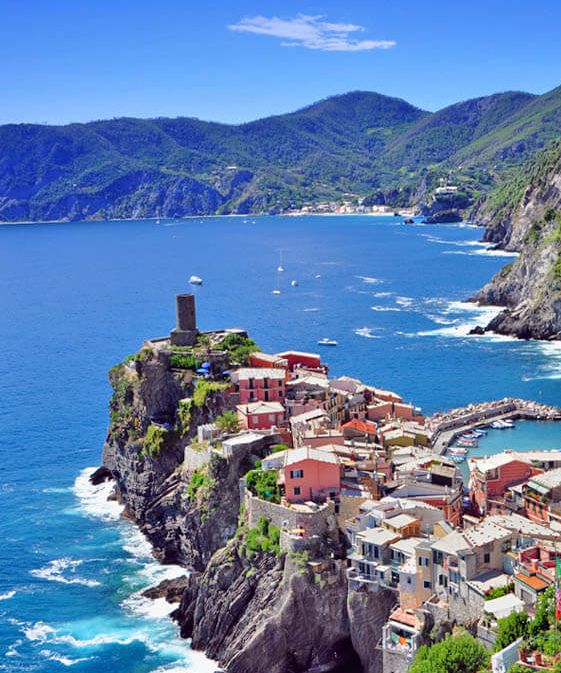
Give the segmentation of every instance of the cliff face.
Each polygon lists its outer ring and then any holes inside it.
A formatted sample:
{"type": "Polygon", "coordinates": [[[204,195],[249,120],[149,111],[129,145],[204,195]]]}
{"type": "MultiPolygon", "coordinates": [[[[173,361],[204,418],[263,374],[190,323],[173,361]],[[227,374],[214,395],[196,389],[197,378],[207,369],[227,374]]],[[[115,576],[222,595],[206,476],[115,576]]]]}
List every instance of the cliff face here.
{"type": "Polygon", "coordinates": [[[205,572],[197,578],[193,577],[176,616],[182,625],[182,635],[192,638],[193,647],[204,650],[230,673],[284,673],[361,671],[361,665],[353,647],[346,603],[348,591],[343,561],[335,561],[327,579],[322,580],[313,574],[297,555],[286,554],[277,558],[271,553],[249,561],[244,554],[242,543],[237,539],[215,554],[205,572]]]}
{"type": "Polygon", "coordinates": [[[112,369],[110,378],[114,391],[110,404],[111,420],[103,453],[103,466],[95,477],[102,480],[110,475],[115,479],[117,494],[126,507],[126,513],[143,529],[161,561],[179,563],[192,570],[186,581],[152,590],[153,595],[183,595],[175,615],[183,636],[192,638],[192,647],[203,651],[229,673],[382,673],[382,656],[378,646],[383,625],[396,601],[394,592],[382,591],[375,596],[348,591],[343,545],[336,532],[315,537],[304,550],[291,551],[292,545],[307,541],[288,542],[288,550],[271,537],[267,547],[252,548],[250,539],[257,529],[250,528],[248,512],[240,504],[240,480],[254,464],[264,446],[224,455],[218,447],[211,450],[192,441],[198,425],[211,421],[232,403],[220,381],[197,382],[190,371],[171,368],[169,353],[144,348],[131,360],[112,369]]]}
{"type": "Polygon", "coordinates": [[[505,310],[492,320],[486,329],[523,338],[548,339],[561,339],[561,143],[556,143],[530,167],[527,174],[517,177],[517,183],[512,185],[509,196],[512,206],[501,203],[492,211],[486,214],[490,221],[486,229],[485,240],[497,243],[503,249],[521,252],[515,262],[504,267],[474,298],[481,303],[505,306],[505,310]]]}
{"type": "Polygon", "coordinates": [[[142,350],[135,362],[113,368],[109,376],[115,392],[110,403],[111,420],[103,453],[103,464],[115,478],[118,495],[125,505],[127,515],[139,524],[154,546],[156,554],[164,561],[178,562],[201,570],[216,550],[225,544],[235,531],[240,504],[239,479],[252,466],[241,459],[226,460],[215,454],[199,472],[204,478],[204,487],[189,490],[194,470],[183,469],[184,451],[196,431],[196,426],[212,421],[229,405],[223,390],[210,390],[199,407],[194,402],[182,408],[181,400],[192,399],[196,388],[190,373],[170,369],[169,356],[142,350]]]}

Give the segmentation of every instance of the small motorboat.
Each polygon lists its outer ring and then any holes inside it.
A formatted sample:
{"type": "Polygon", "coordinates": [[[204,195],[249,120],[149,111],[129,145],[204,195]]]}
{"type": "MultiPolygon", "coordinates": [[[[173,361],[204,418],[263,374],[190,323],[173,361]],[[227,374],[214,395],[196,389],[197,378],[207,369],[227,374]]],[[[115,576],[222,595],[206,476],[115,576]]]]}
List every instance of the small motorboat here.
{"type": "Polygon", "coordinates": [[[188,282],[193,285],[202,285],[204,280],[200,277],[196,275],[191,275],[188,282]]]}
{"type": "Polygon", "coordinates": [[[514,427],[514,422],[510,420],[497,420],[490,425],[494,429],[509,429],[514,427]]]}
{"type": "Polygon", "coordinates": [[[470,448],[479,446],[477,440],[465,439],[459,439],[457,443],[458,446],[466,447],[470,448]]]}
{"type": "Polygon", "coordinates": [[[272,292],[273,295],[280,295],[281,293],[282,292],[278,289],[274,289],[272,292]]]}
{"type": "Polygon", "coordinates": [[[291,282],[291,286],[293,287],[297,287],[299,284],[297,280],[292,280],[291,282]]]}
{"type": "Polygon", "coordinates": [[[468,447],[455,446],[453,446],[448,448],[448,453],[453,456],[454,455],[466,455],[468,451],[468,447]]]}
{"type": "Polygon", "coordinates": [[[465,456],[463,455],[452,455],[450,456],[451,460],[452,460],[457,463],[463,462],[465,460],[465,456]]]}
{"type": "Polygon", "coordinates": [[[338,342],[335,340],[326,337],[319,340],[317,341],[318,345],[327,346],[337,346],[338,342]]]}

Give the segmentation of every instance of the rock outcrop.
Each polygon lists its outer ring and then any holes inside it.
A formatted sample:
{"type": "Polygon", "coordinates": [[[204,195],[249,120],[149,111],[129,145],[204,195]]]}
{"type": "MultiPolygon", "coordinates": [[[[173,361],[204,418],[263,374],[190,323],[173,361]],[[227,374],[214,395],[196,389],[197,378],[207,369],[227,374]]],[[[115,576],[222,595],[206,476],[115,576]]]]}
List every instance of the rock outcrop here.
{"type": "Polygon", "coordinates": [[[391,591],[376,596],[348,593],[344,546],[335,525],[332,535],[317,535],[308,540],[286,536],[283,548],[282,533],[260,516],[257,523],[241,505],[240,480],[267,449],[259,443],[241,451],[225,451],[218,446],[211,448],[192,440],[199,425],[210,422],[234,403],[221,380],[196,378],[190,370],[174,368],[167,348],[147,347],[110,371],[110,379],[114,392],[110,404],[111,420],[103,453],[103,466],[92,475],[97,483],[111,477],[116,481],[116,495],[125,506],[125,514],[137,523],[151,542],[157,559],[180,564],[191,570],[187,576],[149,589],[144,595],[180,603],[174,614],[183,636],[191,638],[193,648],[202,650],[228,673],[381,673],[382,657],[378,645],[382,627],[396,598],[391,591]],[[263,520],[271,537],[256,548],[250,542],[263,520]]]}
{"type": "Polygon", "coordinates": [[[175,615],[181,624],[183,637],[192,637],[192,647],[204,650],[230,673],[305,673],[339,673],[362,670],[360,661],[353,647],[348,614],[346,609],[347,589],[344,562],[334,561],[328,580],[319,580],[298,556],[265,554],[251,561],[244,554],[242,544],[237,539],[216,553],[203,574],[193,578],[175,615]]]}
{"type": "Polygon", "coordinates": [[[505,266],[473,299],[483,304],[507,307],[486,326],[487,330],[528,339],[561,339],[561,143],[556,143],[532,165],[524,178],[520,177],[508,193],[511,205],[507,207],[503,202],[491,213],[484,239],[498,244],[503,249],[520,253],[516,261],[505,266]]]}

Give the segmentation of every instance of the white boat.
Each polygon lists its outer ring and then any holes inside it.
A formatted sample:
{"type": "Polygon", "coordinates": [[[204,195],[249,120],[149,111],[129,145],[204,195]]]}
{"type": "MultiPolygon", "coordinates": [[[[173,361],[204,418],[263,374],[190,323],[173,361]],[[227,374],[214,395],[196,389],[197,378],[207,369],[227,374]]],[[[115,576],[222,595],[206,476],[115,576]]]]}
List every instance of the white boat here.
{"type": "Polygon", "coordinates": [[[188,282],[193,285],[202,285],[204,280],[200,277],[196,275],[191,275],[188,282]]]}
{"type": "Polygon", "coordinates": [[[297,287],[299,284],[297,280],[292,280],[291,282],[291,286],[293,287],[297,287]]]}
{"type": "Polygon", "coordinates": [[[279,283],[279,277],[278,270],[275,277],[275,286],[272,292],[273,295],[280,295],[281,293],[279,283]]]}
{"type": "Polygon", "coordinates": [[[466,455],[468,451],[469,450],[465,447],[457,446],[453,446],[448,448],[448,454],[452,456],[466,455]]]}
{"type": "Polygon", "coordinates": [[[285,269],[284,268],[282,262],[282,251],[280,251],[279,254],[279,266],[277,267],[277,271],[280,272],[284,272],[285,269]]]}
{"type": "Polygon", "coordinates": [[[317,341],[318,345],[329,346],[337,346],[338,342],[335,340],[326,337],[319,340],[317,341]]]}
{"type": "Polygon", "coordinates": [[[510,420],[497,420],[490,425],[494,429],[506,429],[513,428],[514,426],[514,422],[510,420]]]}

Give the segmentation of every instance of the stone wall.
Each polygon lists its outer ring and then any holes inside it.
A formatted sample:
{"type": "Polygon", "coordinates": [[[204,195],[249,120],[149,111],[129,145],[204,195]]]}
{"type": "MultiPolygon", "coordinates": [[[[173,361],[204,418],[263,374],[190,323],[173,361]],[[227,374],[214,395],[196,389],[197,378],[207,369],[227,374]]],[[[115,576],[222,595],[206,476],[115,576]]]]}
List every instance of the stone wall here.
{"type": "Polygon", "coordinates": [[[309,512],[303,512],[293,508],[265,501],[254,496],[246,490],[244,498],[244,504],[248,524],[250,528],[255,527],[260,517],[266,517],[276,526],[282,530],[290,530],[302,528],[306,537],[320,536],[336,532],[337,528],[334,510],[334,503],[330,501],[318,507],[317,511],[309,512]]]}

